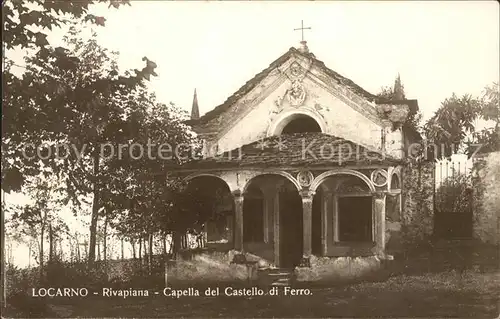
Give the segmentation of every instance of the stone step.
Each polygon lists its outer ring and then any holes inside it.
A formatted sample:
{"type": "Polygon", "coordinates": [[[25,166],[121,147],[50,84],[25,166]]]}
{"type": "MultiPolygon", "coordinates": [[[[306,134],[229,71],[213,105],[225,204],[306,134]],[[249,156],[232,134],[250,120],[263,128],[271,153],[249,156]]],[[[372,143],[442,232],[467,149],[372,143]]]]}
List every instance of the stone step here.
{"type": "Polygon", "coordinates": [[[259,271],[259,276],[266,281],[269,285],[274,286],[289,286],[293,283],[294,273],[293,269],[275,268],[277,269],[268,269],[259,271]]]}
{"type": "Polygon", "coordinates": [[[270,285],[273,286],[290,286],[290,284],[288,283],[278,282],[274,282],[270,285]]]}
{"type": "Polygon", "coordinates": [[[277,273],[268,273],[269,276],[290,276],[293,274],[290,272],[281,272],[277,273]]]}
{"type": "Polygon", "coordinates": [[[290,278],[281,278],[277,280],[274,282],[288,283],[290,282],[290,278]]]}

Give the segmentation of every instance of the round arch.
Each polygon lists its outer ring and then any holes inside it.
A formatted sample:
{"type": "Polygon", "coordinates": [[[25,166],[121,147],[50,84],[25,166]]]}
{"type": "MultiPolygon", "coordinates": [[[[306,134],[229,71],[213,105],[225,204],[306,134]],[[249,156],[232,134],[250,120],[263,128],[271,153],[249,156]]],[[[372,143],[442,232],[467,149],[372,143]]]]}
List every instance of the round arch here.
{"type": "Polygon", "coordinates": [[[401,181],[401,166],[399,166],[390,171],[389,174],[390,172],[390,177],[388,178],[388,182],[387,186],[389,191],[392,190],[398,190],[402,188],[401,181]],[[393,182],[393,178],[397,182],[397,186],[399,187],[394,188],[393,182]]]}
{"type": "Polygon", "coordinates": [[[317,113],[307,109],[295,109],[291,110],[285,111],[278,115],[274,120],[269,127],[267,132],[267,136],[280,135],[283,130],[287,124],[296,119],[302,116],[307,116],[311,118],[316,121],[320,128],[322,133],[326,133],[326,123],[322,117],[317,113]]]}
{"type": "Polygon", "coordinates": [[[233,191],[227,181],[225,180],[221,177],[215,174],[207,173],[192,173],[184,178],[183,180],[187,182],[188,182],[195,178],[200,177],[212,177],[222,181],[229,191],[231,192],[233,191]]]}
{"type": "Polygon", "coordinates": [[[355,176],[359,178],[365,182],[369,188],[371,192],[375,192],[376,191],[374,186],[368,177],[361,173],[357,171],[348,169],[341,169],[343,170],[329,171],[325,172],[317,176],[311,184],[310,189],[311,191],[315,192],[318,187],[329,177],[337,175],[351,175],[355,176]]]}
{"type": "Polygon", "coordinates": [[[275,175],[284,177],[292,183],[296,188],[298,192],[300,192],[302,188],[296,179],[289,173],[280,171],[275,171],[277,172],[264,172],[257,174],[248,180],[244,186],[242,190],[243,193],[245,193],[247,189],[254,179],[260,176],[271,175],[275,175]]]}

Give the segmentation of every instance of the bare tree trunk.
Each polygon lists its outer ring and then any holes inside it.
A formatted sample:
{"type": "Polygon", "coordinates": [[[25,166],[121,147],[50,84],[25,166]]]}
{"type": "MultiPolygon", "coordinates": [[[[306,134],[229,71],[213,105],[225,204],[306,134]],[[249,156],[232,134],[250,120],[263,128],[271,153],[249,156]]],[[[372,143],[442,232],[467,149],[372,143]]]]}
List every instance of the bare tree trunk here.
{"type": "Polygon", "coordinates": [[[107,261],[107,228],[108,220],[107,216],[104,223],[103,240],[103,259],[106,264],[107,261]]]}
{"type": "Polygon", "coordinates": [[[32,244],[30,243],[28,247],[28,254],[29,252],[28,261],[28,269],[31,269],[31,256],[32,244]]]}
{"type": "Polygon", "coordinates": [[[147,266],[148,260],[148,244],[147,237],[143,237],[145,238],[142,238],[143,242],[143,264],[146,264],[147,266]]]}
{"type": "Polygon", "coordinates": [[[45,212],[44,215],[44,217],[42,221],[41,231],[40,238],[40,249],[39,256],[40,278],[43,278],[44,266],[44,243],[45,227],[45,223],[47,212],[45,212]]]}
{"type": "Polygon", "coordinates": [[[62,238],[60,238],[58,242],[59,244],[59,255],[56,251],[56,256],[59,256],[60,259],[58,259],[62,261],[64,260],[63,251],[62,242],[62,238]]]}
{"type": "Polygon", "coordinates": [[[173,255],[176,260],[177,258],[177,257],[181,243],[181,235],[178,231],[174,231],[172,235],[173,239],[173,255]]]}
{"type": "Polygon", "coordinates": [[[152,265],[153,259],[152,261],[153,255],[153,235],[151,232],[149,235],[148,241],[149,239],[149,256],[148,261],[149,271],[149,275],[153,274],[152,273],[152,265]]]}
{"type": "Polygon", "coordinates": [[[53,229],[52,224],[49,224],[49,258],[48,263],[49,265],[52,264],[53,260],[54,250],[53,233],[53,229]]]}
{"type": "Polygon", "coordinates": [[[77,233],[75,233],[76,241],[77,259],[79,264],[81,261],[81,254],[80,247],[79,238],[77,233]]]}
{"type": "Polygon", "coordinates": [[[122,236],[121,241],[121,259],[123,262],[124,258],[124,239],[122,236]]]}
{"type": "Polygon", "coordinates": [[[96,240],[97,256],[97,260],[100,261],[101,259],[101,253],[100,244],[100,240],[98,240],[97,242],[96,240]]]}
{"type": "Polygon", "coordinates": [[[139,249],[138,253],[139,257],[139,262],[140,260],[142,264],[142,237],[140,237],[139,240],[139,249]]]}
{"type": "Polygon", "coordinates": [[[163,240],[163,255],[166,256],[167,254],[167,244],[166,235],[163,235],[162,242],[163,240]]]}
{"type": "Polygon", "coordinates": [[[98,179],[100,159],[99,148],[95,147],[93,158],[93,176],[95,180],[93,182],[93,196],[92,211],[90,229],[90,244],[88,254],[88,263],[89,267],[93,266],[95,260],[96,250],[95,252],[96,247],[97,231],[98,218],[100,202],[99,197],[99,187],[100,187],[98,179]]]}
{"type": "Polygon", "coordinates": [[[136,244],[134,239],[132,238],[130,241],[132,246],[133,258],[134,260],[137,259],[136,250],[136,244]]]}

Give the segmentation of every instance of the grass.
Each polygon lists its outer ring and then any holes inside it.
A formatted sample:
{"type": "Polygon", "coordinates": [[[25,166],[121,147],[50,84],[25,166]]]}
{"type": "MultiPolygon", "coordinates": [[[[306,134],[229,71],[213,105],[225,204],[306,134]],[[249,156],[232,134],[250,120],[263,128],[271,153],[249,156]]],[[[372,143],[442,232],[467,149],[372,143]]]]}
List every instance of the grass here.
{"type": "MultiPolygon", "coordinates": [[[[500,282],[500,273],[465,272],[448,271],[439,273],[418,275],[399,275],[382,282],[363,282],[357,284],[326,288],[311,288],[311,296],[282,296],[242,297],[183,297],[178,299],[162,296],[138,297],[125,299],[116,297],[112,298],[95,297],[66,299],[52,299],[47,311],[38,315],[42,317],[176,317],[206,318],[223,317],[231,318],[310,317],[453,317],[492,318],[497,317],[499,300],[497,294],[500,282]]],[[[8,312],[3,314],[12,318],[17,314],[8,312]]],[[[37,316],[33,312],[30,317],[37,316]]]]}

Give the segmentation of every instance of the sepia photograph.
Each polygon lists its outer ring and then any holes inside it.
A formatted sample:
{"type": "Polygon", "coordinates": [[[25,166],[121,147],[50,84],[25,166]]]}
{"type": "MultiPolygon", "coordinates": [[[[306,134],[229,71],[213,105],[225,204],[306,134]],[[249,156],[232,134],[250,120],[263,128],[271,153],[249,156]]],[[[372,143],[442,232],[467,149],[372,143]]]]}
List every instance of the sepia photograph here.
{"type": "Polygon", "coordinates": [[[185,1],[138,0],[3,0],[1,214],[2,277],[1,318],[500,318],[500,4],[496,1],[185,1]]]}

